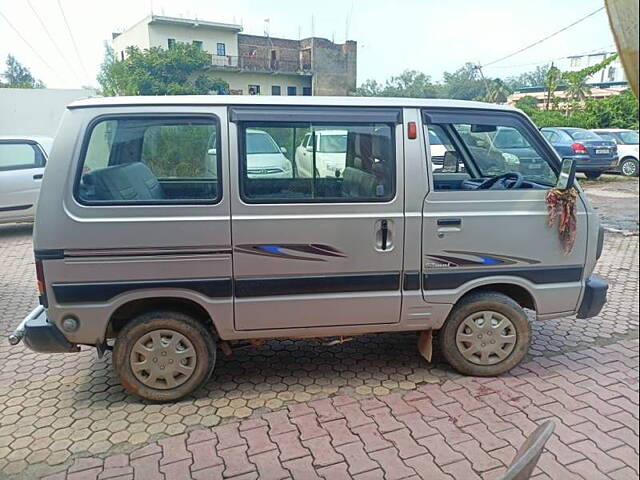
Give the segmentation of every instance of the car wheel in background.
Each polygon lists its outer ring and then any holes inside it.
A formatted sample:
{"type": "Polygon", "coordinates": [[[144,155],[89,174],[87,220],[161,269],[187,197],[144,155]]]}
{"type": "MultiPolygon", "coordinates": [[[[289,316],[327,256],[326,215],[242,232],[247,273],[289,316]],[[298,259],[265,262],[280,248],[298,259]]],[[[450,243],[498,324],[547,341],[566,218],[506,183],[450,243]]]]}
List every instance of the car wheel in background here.
{"type": "Polygon", "coordinates": [[[598,179],[602,174],[602,172],[585,172],[585,175],[587,179],[594,180],[598,179]]]}
{"type": "Polygon", "coordinates": [[[630,177],[638,177],[639,171],[640,170],[638,160],[631,158],[626,158],[621,161],[619,169],[621,173],[625,176],[630,177]]]}

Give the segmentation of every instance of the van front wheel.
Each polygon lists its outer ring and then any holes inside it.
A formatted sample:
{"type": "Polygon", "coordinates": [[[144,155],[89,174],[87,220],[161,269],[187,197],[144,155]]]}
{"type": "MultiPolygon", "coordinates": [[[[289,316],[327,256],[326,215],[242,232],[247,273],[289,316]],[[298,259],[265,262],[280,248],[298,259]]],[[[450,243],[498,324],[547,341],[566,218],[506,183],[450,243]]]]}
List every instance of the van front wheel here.
{"type": "Polygon", "coordinates": [[[140,315],[128,323],[118,334],[113,351],[113,364],[120,381],[127,391],[142,398],[154,401],[174,401],[196,390],[208,380],[214,368],[216,351],[214,339],[210,331],[194,318],[179,312],[157,311],[140,315]]]}
{"type": "Polygon", "coordinates": [[[461,373],[473,376],[494,376],[502,374],[512,369],[524,358],[528,350],[531,338],[530,324],[524,311],[515,301],[505,295],[494,292],[484,292],[470,295],[464,298],[454,308],[440,333],[442,354],[452,367],[461,373]]]}

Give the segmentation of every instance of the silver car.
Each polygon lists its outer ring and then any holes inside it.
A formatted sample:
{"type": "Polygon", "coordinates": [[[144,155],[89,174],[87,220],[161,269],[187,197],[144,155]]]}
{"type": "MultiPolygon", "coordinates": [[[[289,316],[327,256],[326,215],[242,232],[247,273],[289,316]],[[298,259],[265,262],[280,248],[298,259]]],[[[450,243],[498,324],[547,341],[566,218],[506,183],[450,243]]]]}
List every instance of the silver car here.
{"type": "MultiPolygon", "coordinates": [[[[575,314],[582,318],[597,316],[606,300],[607,284],[592,274],[604,244],[598,218],[575,180],[575,162],[561,160],[524,113],[510,107],[458,101],[377,98],[180,96],[94,99],[72,103],[64,116],[46,171],[36,218],[34,242],[40,305],[18,324],[9,342],[23,342],[37,352],[76,352],[84,345],[113,351],[113,365],[123,386],[135,395],[157,401],[173,401],[201,387],[213,373],[218,349],[230,354],[238,346],[270,339],[333,337],[337,339],[382,332],[416,333],[418,351],[430,360],[434,331],[445,359],[460,373],[488,377],[509,371],[525,357],[531,340],[530,317],[538,321],[575,314]],[[340,175],[299,175],[295,167],[286,175],[257,172],[250,138],[258,132],[268,132],[269,155],[291,152],[318,127],[343,132],[344,163],[340,175]],[[561,242],[556,224],[548,228],[547,193],[553,188],[577,190],[575,243],[561,242]],[[527,162],[510,161],[514,154],[495,143],[476,140],[506,129],[527,155],[527,162]],[[429,131],[435,132],[444,149],[441,169],[433,171],[429,131]]],[[[260,166],[271,169],[274,157],[260,166]]]]}
{"type": "Polygon", "coordinates": [[[53,139],[49,137],[33,136],[0,136],[0,224],[14,222],[33,221],[44,170],[53,139]]]}

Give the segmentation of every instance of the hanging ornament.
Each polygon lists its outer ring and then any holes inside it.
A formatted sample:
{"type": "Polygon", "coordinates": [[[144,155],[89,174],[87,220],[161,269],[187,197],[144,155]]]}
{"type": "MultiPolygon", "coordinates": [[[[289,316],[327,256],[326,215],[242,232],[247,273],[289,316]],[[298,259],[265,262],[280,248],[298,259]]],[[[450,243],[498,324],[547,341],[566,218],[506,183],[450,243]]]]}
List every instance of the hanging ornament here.
{"type": "Polygon", "coordinates": [[[558,231],[560,240],[564,253],[568,255],[573,249],[576,237],[577,227],[576,205],[578,194],[576,189],[572,188],[564,190],[554,188],[549,190],[546,196],[547,209],[548,213],[547,220],[547,226],[551,227],[558,221],[558,231]]]}

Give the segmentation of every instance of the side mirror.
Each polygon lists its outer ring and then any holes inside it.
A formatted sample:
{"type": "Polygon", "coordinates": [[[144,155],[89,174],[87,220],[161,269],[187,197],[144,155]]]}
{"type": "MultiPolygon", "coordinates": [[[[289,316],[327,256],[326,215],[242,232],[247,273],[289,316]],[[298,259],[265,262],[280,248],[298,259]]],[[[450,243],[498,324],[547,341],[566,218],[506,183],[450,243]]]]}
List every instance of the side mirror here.
{"type": "Polygon", "coordinates": [[[208,148],[207,154],[210,155],[214,156],[217,155],[217,149],[215,148],[210,148],[209,150],[208,148]]]}
{"type": "Polygon", "coordinates": [[[287,152],[287,149],[284,147],[280,147],[280,151],[284,154],[288,153],[287,152]]]}
{"type": "Polygon", "coordinates": [[[557,189],[562,190],[567,190],[573,187],[575,182],[576,165],[576,161],[574,159],[566,158],[562,160],[561,169],[556,186],[557,189]]]}
{"type": "Polygon", "coordinates": [[[446,151],[443,160],[443,164],[441,172],[446,173],[458,173],[459,160],[456,152],[450,151],[446,151]]]}

